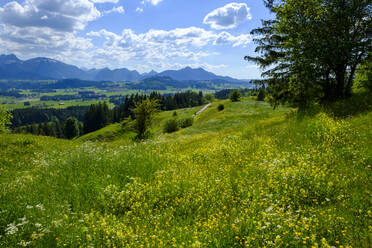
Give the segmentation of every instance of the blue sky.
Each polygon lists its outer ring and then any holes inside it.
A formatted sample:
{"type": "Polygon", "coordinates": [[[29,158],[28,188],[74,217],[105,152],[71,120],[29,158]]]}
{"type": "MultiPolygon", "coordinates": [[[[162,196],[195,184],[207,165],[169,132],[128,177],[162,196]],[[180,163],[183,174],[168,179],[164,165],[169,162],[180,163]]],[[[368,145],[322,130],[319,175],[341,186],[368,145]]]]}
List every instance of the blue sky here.
{"type": "Polygon", "coordinates": [[[112,69],[125,67],[143,72],[152,70],[161,71],[169,69],[179,69],[187,66],[200,67],[220,75],[226,75],[238,78],[260,78],[260,71],[256,66],[243,60],[244,55],[253,55],[255,46],[249,33],[254,28],[260,26],[261,20],[270,18],[270,14],[263,4],[263,0],[232,1],[226,0],[21,0],[17,1],[5,0],[0,2],[0,53],[13,53],[23,59],[42,56],[53,58],[85,68],[97,68],[108,67],[112,69]]]}

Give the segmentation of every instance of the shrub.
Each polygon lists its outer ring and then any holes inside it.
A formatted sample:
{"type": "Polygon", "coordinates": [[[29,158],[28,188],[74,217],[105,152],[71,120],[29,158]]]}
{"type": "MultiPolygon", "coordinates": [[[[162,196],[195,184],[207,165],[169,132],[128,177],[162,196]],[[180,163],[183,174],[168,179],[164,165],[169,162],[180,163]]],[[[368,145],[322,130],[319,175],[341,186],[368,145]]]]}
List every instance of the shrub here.
{"type": "Polygon", "coordinates": [[[179,125],[181,128],[185,128],[189,127],[193,125],[193,118],[187,118],[179,120],[179,125]]]}
{"type": "Polygon", "coordinates": [[[163,129],[165,133],[170,133],[175,132],[179,130],[179,124],[177,120],[175,119],[170,119],[165,122],[164,127],[163,129]]]}
{"type": "Polygon", "coordinates": [[[218,111],[221,111],[225,109],[223,108],[225,108],[223,104],[219,104],[218,107],[218,111]]]}

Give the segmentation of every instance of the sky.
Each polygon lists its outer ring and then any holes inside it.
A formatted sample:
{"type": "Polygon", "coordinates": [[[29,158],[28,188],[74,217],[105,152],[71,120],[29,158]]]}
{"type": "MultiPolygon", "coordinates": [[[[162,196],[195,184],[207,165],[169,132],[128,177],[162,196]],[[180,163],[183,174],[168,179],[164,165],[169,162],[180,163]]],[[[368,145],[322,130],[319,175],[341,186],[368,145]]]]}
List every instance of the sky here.
{"type": "Polygon", "coordinates": [[[170,69],[179,69],[189,66],[196,68],[201,67],[216,74],[243,79],[251,79],[260,78],[261,71],[256,65],[244,60],[245,55],[254,55],[255,45],[250,34],[251,30],[260,26],[262,20],[271,18],[269,11],[263,6],[263,0],[244,0],[240,1],[224,0],[16,0],[0,0],[0,54],[15,54],[22,59],[27,59],[35,57],[46,57],[55,59],[87,69],[107,67],[111,69],[126,68],[144,73],[153,70],[158,72],[170,69]]]}

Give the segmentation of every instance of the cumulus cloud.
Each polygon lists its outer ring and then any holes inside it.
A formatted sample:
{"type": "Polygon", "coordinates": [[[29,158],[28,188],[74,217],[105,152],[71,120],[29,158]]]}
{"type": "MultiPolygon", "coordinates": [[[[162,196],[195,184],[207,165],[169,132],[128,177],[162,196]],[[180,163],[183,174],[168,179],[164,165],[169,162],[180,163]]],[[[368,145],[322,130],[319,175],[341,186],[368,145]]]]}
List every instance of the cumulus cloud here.
{"type": "Polygon", "coordinates": [[[108,14],[116,12],[117,13],[123,14],[125,11],[123,7],[121,6],[117,7],[115,7],[109,10],[103,12],[104,14],[108,14]]]}
{"type": "Polygon", "coordinates": [[[210,25],[214,29],[231,29],[236,27],[240,24],[248,20],[252,19],[250,12],[250,7],[249,9],[246,3],[231,3],[219,8],[214,10],[205,17],[203,23],[210,25]]]}
{"type": "Polygon", "coordinates": [[[29,56],[46,56],[58,59],[65,58],[79,58],[86,57],[86,51],[93,47],[90,38],[86,38],[77,36],[76,31],[84,29],[87,23],[97,18],[102,15],[95,7],[93,3],[87,0],[25,0],[23,4],[14,1],[7,3],[0,8],[0,49],[14,53],[29,56]]]}
{"type": "MultiPolygon", "coordinates": [[[[218,33],[195,27],[188,28],[180,28],[169,30],[150,30],[145,33],[136,33],[130,29],[126,29],[120,34],[116,34],[103,29],[97,32],[93,32],[87,33],[88,37],[104,39],[103,47],[94,51],[92,56],[94,61],[116,61],[117,64],[123,64],[128,62],[139,65],[145,64],[153,69],[176,68],[177,63],[183,65],[188,64],[201,65],[201,59],[215,55],[217,54],[208,50],[212,46],[224,45],[235,46],[244,46],[250,43],[251,39],[250,35],[245,35],[235,36],[226,32],[218,33]]],[[[203,66],[206,70],[213,67],[203,66]]]]}
{"type": "Polygon", "coordinates": [[[71,32],[71,31],[84,28],[87,23],[99,17],[100,13],[95,7],[93,3],[87,0],[26,0],[23,6],[14,1],[6,4],[2,7],[0,7],[0,22],[9,25],[17,27],[37,27],[48,28],[59,31],[71,32]]]}
{"type": "Polygon", "coordinates": [[[42,29],[35,27],[24,28],[7,26],[8,25],[0,25],[0,47],[4,50],[13,51],[11,52],[29,56],[46,56],[55,55],[63,56],[68,54],[72,54],[76,55],[81,53],[88,49],[94,47],[89,39],[75,36],[74,33],[58,32],[48,29],[42,29]]]}
{"type": "Polygon", "coordinates": [[[136,12],[142,13],[143,12],[143,8],[137,7],[136,12]]]}

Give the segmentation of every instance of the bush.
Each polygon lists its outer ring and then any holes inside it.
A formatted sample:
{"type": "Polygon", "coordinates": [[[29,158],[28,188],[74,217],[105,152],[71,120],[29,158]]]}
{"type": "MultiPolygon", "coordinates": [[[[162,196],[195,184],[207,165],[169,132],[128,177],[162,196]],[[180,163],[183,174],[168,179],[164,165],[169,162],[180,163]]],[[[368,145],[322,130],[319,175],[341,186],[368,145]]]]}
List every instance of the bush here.
{"type": "Polygon", "coordinates": [[[225,109],[223,108],[225,108],[223,104],[219,104],[218,107],[218,111],[221,111],[225,109]]]}
{"type": "Polygon", "coordinates": [[[179,120],[179,125],[181,128],[185,128],[189,127],[193,125],[193,118],[187,118],[179,120]]]}
{"type": "Polygon", "coordinates": [[[175,119],[170,119],[165,122],[164,127],[163,129],[165,133],[170,133],[175,132],[179,130],[179,124],[177,120],[175,119]]]}

